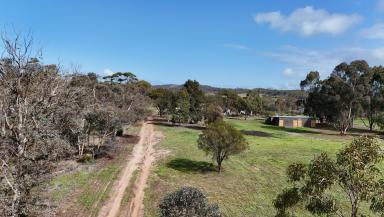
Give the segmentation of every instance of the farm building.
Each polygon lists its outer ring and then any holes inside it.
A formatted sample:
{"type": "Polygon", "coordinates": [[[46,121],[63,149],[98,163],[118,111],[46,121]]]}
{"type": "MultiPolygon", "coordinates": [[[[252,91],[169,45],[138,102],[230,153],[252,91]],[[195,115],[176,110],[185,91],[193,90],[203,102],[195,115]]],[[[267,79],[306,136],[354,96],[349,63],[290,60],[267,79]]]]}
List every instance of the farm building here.
{"type": "Polygon", "coordinates": [[[316,127],[316,119],[312,118],[308,116],[271,116],[266,119],[266,123],[269,124],[278,126],[283,127],[288,127],[292,128],[301,127],[316,127]]]}

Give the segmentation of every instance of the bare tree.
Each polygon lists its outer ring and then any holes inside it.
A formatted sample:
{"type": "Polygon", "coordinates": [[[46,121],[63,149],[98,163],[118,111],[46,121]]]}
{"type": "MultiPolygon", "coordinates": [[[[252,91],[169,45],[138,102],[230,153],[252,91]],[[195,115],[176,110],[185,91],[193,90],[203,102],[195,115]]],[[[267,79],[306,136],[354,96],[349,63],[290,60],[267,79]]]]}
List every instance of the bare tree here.
{"type": "Polygon", "coordinates": [[[43,181],[51,170],[53,161],[57,159],[69,149],[68,143],[59,136],[55,113],[57,112],[66,83],[61,77],[59,68],[55,65],[44,65],[40,63],[40,59],[31,55],[32,49],[32,38],[24,38],[18,35],[13,39],[2,37],[5,50],[4,55],[0,61],[0,145],[1,166],[0,185],[0,216],[21,216],[34,215],[40,207],[36,202],[37,195],[32,192],[43,181]]]}
{"type": "Polygon", "coordinates": [[[148,113],[149,99],[143,89],[138,83],[137,79],[133,79],[129,82],[107,82],[99,81],[96,74],[92,73],[87,75],[76,73],[65,77],[58,65],[44,65],[38,55],[32,55],[32,38],[24,38],[17,35],[13,40],[3,36],[4,54],[0,61],[0,185],[0,216],[39,216],[42,209],[45,205],[37,191],[47,179],[54,168],[52,163],[65,157],[72,157],[76,155],[82,157],[85,152],[94,154],[94,151],[99,149],[107,138],[116,134],[116,130],[124,124],[131,124],[146,117],[148,113]],[[90,144],[90,137],[93,133],[101,140],[98,145],[90,144]]]}

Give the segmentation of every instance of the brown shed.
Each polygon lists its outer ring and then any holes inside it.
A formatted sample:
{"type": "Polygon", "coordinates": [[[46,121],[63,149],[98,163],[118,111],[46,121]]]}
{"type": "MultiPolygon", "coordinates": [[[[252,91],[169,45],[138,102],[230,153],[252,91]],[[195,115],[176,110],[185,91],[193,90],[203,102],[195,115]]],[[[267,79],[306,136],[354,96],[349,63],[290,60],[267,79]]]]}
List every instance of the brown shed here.
{"type": "Polygon", "coordinates": [[[266,119],[266,123],[268,124],[275,125],[281,127],[288,127],[292,128],[303,127],[316,127],[316,119],[312,118],[308,116],[271,116],[266,119]]]}

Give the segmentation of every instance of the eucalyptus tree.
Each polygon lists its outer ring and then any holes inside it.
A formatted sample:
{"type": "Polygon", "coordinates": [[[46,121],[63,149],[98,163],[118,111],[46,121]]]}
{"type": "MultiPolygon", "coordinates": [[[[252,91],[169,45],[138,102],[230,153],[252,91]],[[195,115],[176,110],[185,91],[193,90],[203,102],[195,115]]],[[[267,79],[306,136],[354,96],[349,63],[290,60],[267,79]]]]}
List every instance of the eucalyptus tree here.
{"type": "Polygon", "coordinates": [[[324,118],[336,128],[339,130],[341,135],[345,135],[350,127],[352,127],[353,120],[357,115],[359,111],[365,87],[361,81],[362,77],[370,73],[370,68],[365,60],[357,60],[348,64],[346,63],[342,63],[336,66],[330,76],[326,79],[320,80],[318,72],[310,72],[304,80],[300,83],[301,89],[307,89],[308,93],[308,97],[305,101],[305,113],[322,118],[324,118]]]}
{"type": "Polygon", "coordinates": [[[183,85],[183,89],[188,93],[189,99],[189,121],[195,123],[203,119],[203,104],[205,100],[204,95],[201,89],[200,90],[200,85],[198,81],[187,80],[183,85]]]}
{"type": "Polygon", "coordinates": [[[212,156],[212,160],[216,161],[218,167],[218,171],[221,172],[222,170],[222,162],[230,157],[230,156],[238,154],[244,151],[249,147],[247,142],[242,133],[231,125],[222,120],[218,120],[206,126],[207,127],[199,137],[197,142],[198,144],[198,148],[204,151],[208,155],[212,156]]]}
{"type": "Polygon", "coordinates": [[[381,66],[375,66],[370,69],[369,72],[361,76],[361,83],[363,86],[363,96],[361,102],[362,111],[362,115],[366,120],[362,119],[364,124],[372,131],[375,124],[381,125],[381,123],[377,123],[381,120],[379,116],[384,109],[384,68],[381,66]]]}
{"type": "Polygon", "coordinates": [[[302,206],[312,214],[320,216],[331,216],[335,215],[341,217],[352,216],[350,217],[365,216],[367,215],[360,210],[362,202],[370,203],[370,207],[373,213],[384,216],[384,181],[380,171],[380,165],[383,160],[384,154],[382,146],[377,138],[362,136],[353,140],[350,144],[339,151],[335,160],[329,157],[327,153],[322,153],[314,158],[309,164],[295,163],[290,165],[287,169],[287,176],[291,187],[284,189],[276,198],[273,202],[273,204],[277,211],[276,216],[289,216],[294,215],[294,206],[302,206]],[[341,190],[337,197],[332,193],[336,188],[341,190]],[[348,201],[348,208],[344,207],[344,201],[348,201]]]}

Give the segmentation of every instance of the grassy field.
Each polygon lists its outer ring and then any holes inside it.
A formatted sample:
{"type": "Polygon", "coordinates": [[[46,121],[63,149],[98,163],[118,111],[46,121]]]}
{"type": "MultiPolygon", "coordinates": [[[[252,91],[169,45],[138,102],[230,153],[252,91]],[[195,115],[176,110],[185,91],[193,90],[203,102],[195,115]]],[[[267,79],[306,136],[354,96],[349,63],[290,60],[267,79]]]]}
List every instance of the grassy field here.
{"type": "MultiPolygon", "coordinates": [[[[157,130],[163,131],[165,137],[157,148],[170,150],[171,154],[167,158],[160,161],[155,165],[145,196],[145,217],[151,217],[158,216],[158,210],[157,205],[164,194],[173,191],[181,186],[197,186],[205,192],[210,202],[218,203],[223,214],[229,217],[252,216],[274,216],[275,212],[272,202],[278,193],[287,185],[285,173],[286,167],[293,162],[300,162],[307,163],[316,155],[323,151],[327,152],[334,157],[336,152],[344,145],[350,141],[351,137],[332,136],[328,135],[323,138],[319,132],[307,128],[287,129],[264,125],[261,121],[255,120],[246,121],[240,120],[226,120],[244,132],[251,147],[245,153],[232,157],[223,163],[224,172],[220,174],[214,171],[214,167],[210,158],[197,148],[196,139],[201,131],[179,127],[158,126],[157,130]]],[[[297,209],[297,216],[312,216],[304,210],[297,209]]],[[[335,189],[335,197],[343,197],[342,193],[335,189]]]]}
{"type": "MultiPolygon", "coordinates": [[[[367,127],[368,123],[368,120],[365,118],[361,119],[363,118],[358,118],[354,119],[354,123],[353,121],[355,127],[365,129],[369,129],[368,125],[367,127]]],[[[379,130],[379,126],[378,128],[375,124],[373,128],[375,130],[379,130]]]]}

